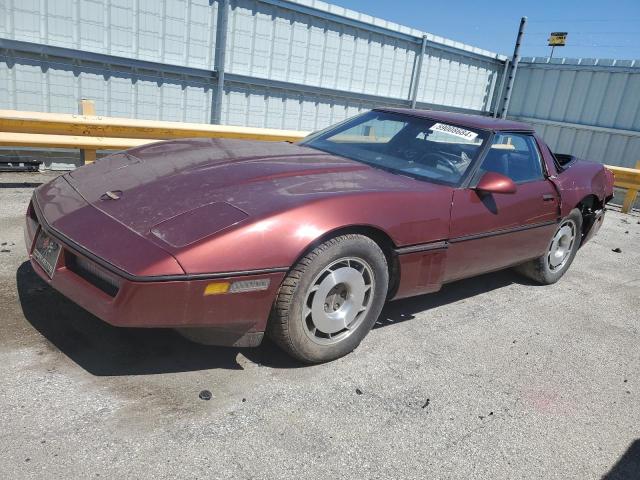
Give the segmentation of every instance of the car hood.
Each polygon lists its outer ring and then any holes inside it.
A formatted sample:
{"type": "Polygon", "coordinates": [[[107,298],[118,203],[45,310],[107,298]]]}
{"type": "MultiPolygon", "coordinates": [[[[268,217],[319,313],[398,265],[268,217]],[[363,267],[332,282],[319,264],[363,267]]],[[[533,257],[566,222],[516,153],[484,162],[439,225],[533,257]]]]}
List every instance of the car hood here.
{"type": "MultiPolygon", "coordinates": [[[[67,181],[88,203],[140,235],[152,234],[175,247],[190,243],[179,234],[184,225],[201,224],[201,237],[252,217],[258,217],[328,196],[345,195],[369,191],[393,191],[404,190],[416,180],[387,173],[360,163],[295,144],[226,139],[195,139],[155,143],[110,156],[67,174],[67,181]],[[185,214],[198,211],[197,215],[185,214]]],[[[420,182],[422,191],[427,188],[424,182],[420,182]]]]}

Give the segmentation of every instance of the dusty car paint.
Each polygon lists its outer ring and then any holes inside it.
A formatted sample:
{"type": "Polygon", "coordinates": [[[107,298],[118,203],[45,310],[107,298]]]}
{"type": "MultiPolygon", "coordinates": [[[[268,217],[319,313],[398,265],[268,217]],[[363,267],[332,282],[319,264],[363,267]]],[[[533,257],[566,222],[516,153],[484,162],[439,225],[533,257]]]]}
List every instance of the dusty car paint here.
{"type": "MultiPolygon", "coordinates": [[[[47,231],[65,247],[52,279],[31,259],[37,273],[59,291],[104,320],[115,325],[154,327],[214,326],[232,332],[235,340],[246,334],[263,332],[280,283],[288,270],[310,248],[339,231],[359,231],[374,237],[387,251],[392,271],[392,296],[400,298],[439,290],[443,283],[514,265],[543,254],[559,220],[588,196],[594,197],[594,232],[602,222],[601,208],[612,193],[612,178],[601,165],[579,161],[560,173],[547,146],[537,137],[548,179],[518,185],[516,194],[484,194],[473,189],[474,185],[444,186],[398,175],[300,145],[223,139],[202,139],[169,141],[135,148],[73,171],[36,189],[27,217],[24,237],[30,254],[38,231],[47,231]],[[118,276],[119,290],[111,297],[71,270],[68,259],[75,254],[95,263],[98,274],[118,276]],[[210,281],[235,278],[270,279],[267,290],[234,294],[202,295],[210,281]]],[[[490,131],[532,132],[531,127],[521,123],[460,114],[391,109],[387,110],[490,131]]]]}

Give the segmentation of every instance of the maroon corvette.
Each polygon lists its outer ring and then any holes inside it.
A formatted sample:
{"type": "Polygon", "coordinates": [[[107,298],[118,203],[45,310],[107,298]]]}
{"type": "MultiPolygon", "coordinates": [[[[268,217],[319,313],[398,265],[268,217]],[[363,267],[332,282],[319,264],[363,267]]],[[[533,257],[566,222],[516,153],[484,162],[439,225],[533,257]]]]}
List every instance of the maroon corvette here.
{"type": "Polygon", "coordinates": [[[306,362],[322,362],[339,357],[355,349],[374,324],[386,300],[436,292],[445,283],[512,266],[538,283],[553,284],[567,271],[579,247],[598,231],[613,190],[613,175],[601,165],[554,154],[526,124],[471,115],[398,109],[376,109],[305,138],[298,144],[216,139],[181,140],[155,143],[116,154],[62,176],[38,188],[27,211],[25,237],[34,270],[54,288],[106,322],[116,326],[176,328],[187,337],[219,345],[258,346],[265,332],[290,354],[306,362]]]}

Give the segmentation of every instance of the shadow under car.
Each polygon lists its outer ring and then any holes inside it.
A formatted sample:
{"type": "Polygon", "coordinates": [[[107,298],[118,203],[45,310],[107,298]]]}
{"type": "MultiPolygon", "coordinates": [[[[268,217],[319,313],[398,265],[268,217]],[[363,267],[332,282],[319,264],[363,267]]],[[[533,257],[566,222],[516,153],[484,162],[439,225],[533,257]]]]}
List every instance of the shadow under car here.
{"type": "MultiPolygon", "coordinates": [[[[274,368],[297,368],[305,365],[288,356],[267,339],[257,348],[241,348],[205,346],[188,341],[172,329],[150,328],[125,328],[111,326],[91,314],[47,285],[34,271],[28,261],[21,264],[16,273],[17,288],[22,309],[26,320],[48,341],[89,373],[98,376],[140,375],[203,370],[216,368],[237,370],[243,368],[236,359],[240,352],[252,362],[274,368]]],[[[526,281],[510,270],[509,269],[446,285],[439,292],[391,302],[386,305],[374,327],[378,328],[413,319],[416,313],[477,295],[515,283],[526,281]]]]}

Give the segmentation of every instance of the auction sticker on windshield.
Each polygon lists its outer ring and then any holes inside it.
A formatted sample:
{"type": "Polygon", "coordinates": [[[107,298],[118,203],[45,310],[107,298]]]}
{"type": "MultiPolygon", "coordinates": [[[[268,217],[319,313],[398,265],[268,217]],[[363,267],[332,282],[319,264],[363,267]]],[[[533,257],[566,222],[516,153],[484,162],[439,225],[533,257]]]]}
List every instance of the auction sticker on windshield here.
{"type": "Polygon", "coordinates": [[[478,134],[469,130],[462,128],[450,125],[441,123],[435,123],[429,130],[436,132],[441,132],[450,134],[458,137],[463,138],[469,141],[473,141],[478,135],[478,134]]]}

